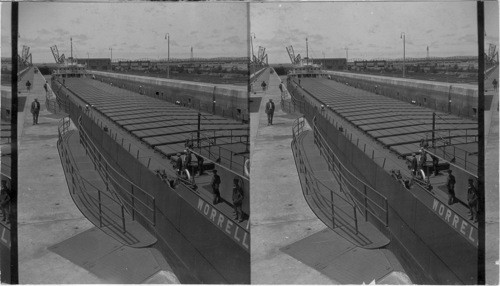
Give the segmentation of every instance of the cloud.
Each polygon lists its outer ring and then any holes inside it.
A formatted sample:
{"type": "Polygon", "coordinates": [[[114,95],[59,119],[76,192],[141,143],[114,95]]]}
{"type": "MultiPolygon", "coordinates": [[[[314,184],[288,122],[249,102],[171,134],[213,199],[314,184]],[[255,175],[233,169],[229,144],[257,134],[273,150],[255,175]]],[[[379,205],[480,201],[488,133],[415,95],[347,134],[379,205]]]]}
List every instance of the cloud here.
{"type": "Polygon", "coordinates": [[[52,32],[44,28],[36,31],[38,32],[36,33],[43,35],[47,35],[52,33],[52,32]]]}
{"type": "Polygon", "coordinates": [[[88,42],[89,37],[87,35],[83,34],[80,34],[72,36],[73,39],[77,41],[84,42],[84,44],[87,40],[88,42]]]}
{"type": "Polygon", "coordinates": [[[222,41],[233,45],[239,45],[244,44],[244,42],[240,37],[236,36],[231,36],[223,39],[222,41]]]}
{"type": "Polygon", "coordinates": [[[471,43],[477,43],[477,39],[478,39],[476,34],[467,34],[459,38],[458,39],[457,43],[464,43],[462,42],[471,43]]]}

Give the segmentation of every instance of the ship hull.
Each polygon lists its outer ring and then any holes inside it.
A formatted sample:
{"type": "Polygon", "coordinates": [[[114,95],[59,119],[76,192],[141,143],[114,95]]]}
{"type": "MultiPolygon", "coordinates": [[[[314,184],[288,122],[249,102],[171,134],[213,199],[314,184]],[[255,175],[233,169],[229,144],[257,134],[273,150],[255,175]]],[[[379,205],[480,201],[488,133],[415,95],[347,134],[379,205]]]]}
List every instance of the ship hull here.
{"type": "MultiPolygon", "coordinates": [[[[419,194],[412,193],[396,180],[353,142],[348,139],[344,134],[318,113],[318,109],[306,100],[300,108],[312,127],[313,117],[316,116],[314,125],[318,127],[324,135],[328,145],[346,168],[382,194],[387,198],[388,206],[388,226],[368,214],[368,220],[380,230],[391,241],[386,247],[396,255],[404,267],[412,281],[416,283],[433,284],[477,284],[478,270],[477,266],[478,252],[478,231],[466,219],[458,215],[423,189],[411,189],[419,194]]],[[[302,98],[302,92],[290,84],[287,89],[297,98],[302,98]]],[[[353,191],[352,196],[358,195],[353,191]]]]}
{"type": "MultiPolygon", "coordinates": [[[[115,176],[118,182],[123,181],[122,176],[147,192],[149,196],[154,197],[154,217],[149,219],[137,215],[136,220],[153,235],[157,238],[156,248],[160,250],[168,261],[172,261],[181,282],[194,283],[250,283],[250,260],[249,249],[250,239],[248,231],[233,223],[223,213],[217,213],[217,220],[211,219],[212,209],[206,207],[211,205],[195,194],[186,185],[180,184],[174,189],[167,182],[162,180],[142,162],[117,142],[100,126],[90,119],[80,106],[66,96],[67,91],[53,82],[59,101],[65,105],[71,119],[74,123],[81,122],[80,128],[84,130],[92,142],[99,150],[111,167],[119,172],[121,176],[115,176]],[[223,217],[223,222],[218,224],[223,217]]],[[[122,192],[118,194],[130,203],[130,195],[122,192]]],[[[219,175],[223,178],[231,176],[222,171],[219,175]]]]}

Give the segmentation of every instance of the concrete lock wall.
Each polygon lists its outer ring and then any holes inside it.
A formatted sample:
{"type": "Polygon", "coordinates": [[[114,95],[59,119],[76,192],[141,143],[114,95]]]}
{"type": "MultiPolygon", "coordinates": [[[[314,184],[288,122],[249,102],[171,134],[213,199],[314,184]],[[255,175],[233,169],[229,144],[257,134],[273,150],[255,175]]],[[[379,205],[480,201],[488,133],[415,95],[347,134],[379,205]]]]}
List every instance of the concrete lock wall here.
{"type": "Polygon", "coordinates": [[[111,83],[116,86],[120,87],[149,96],[172,102],[180,101],[181,105],[195,109],[202,109],[211,113],[215,107],[217,110],[216,114],[226,117],[248,121],[249,116],[248,107],[248,92],[246,86],[242,87],[210,84],[168,79],[147,77],[134,75],[120,74],[96,71],[88,71],[96,76],[96,79],[111,83]],[[213,103],[214,99],[216,103],[213,103]]]}
{"type": "MultiPolygon", "coordinates": [[[[124,175],[155,198],[156,226],[152,226],[140,216],[136,216],[137,220],[151,232],[159,238],[159,243],[166,243],[160,247],[165,251],[169,250],[177,255],[182,262],[195,272],[193,276],[202,281],[210,281],[214,283],[245,283],[245,271],[249,272],[243,265],[249,265],[249,254],[235,243],[194,208],[181,198],[164,182],[143,165],[138,162],[136,158],[123,148],[98,126],[90,122],[92,133],[92,139],[97,146],[101,146],[101,150],[113,167],[120,171],[124,175]],[[225,245],[223,247],[210,247],[215,245],[225,245]],[[223,276],[228,273],[239,275],[223,276]]],[[[177,187],[177,192],[192,192],[181,185],[177,187]]],[[[131,203],[130,196],[124,193],[120,194],[131,203]]],[[[147,197],[136,192],[139,198],[146,201],[147,197]]],[[[145,205],[142,210],[146,211],[145,205]]]]}
{"type": "MultiPolygon", "coordinates": [[[[249,252],[246,251],[212,223],[200,212],[186,201],[179,193],[192,194],[192,191],[181,184],[174,190],[134,157],[97,124],[90,119],[81,109],[71,102],[70,107],[70,114],[73,122],[77,122],[78,117],[82,115],[82,126],[107,160],[119,173],[135,183],[155,198],[155,215],[156,222],[154,226],[143,217],[136,215],[136,220],[158,238],[158,247],[166,256],[179,261],[185,268],[190,269],[190,274],[184,274],[192,277],[190,281],[216,283],[248,283],[250,278],[249,266],[250,262],[249,252]]],[[[115,177],[120,185],[127,186],[126,179],[122,178],[113,172],[109,173],[115,177]]],[[[132,198],[122,190],[119,195],[130,203],[132,198]]],[[[138,198],[147,201],[147,196],[136,192],[138,198]]],[[[147,213],[147,208],[138,206],[137,210],[147,213]]],[[[65,96],[65,89],[60,89],[58,96],[65,96]]]]}
{"type": "MultiPolygon", "coordinates": [[[[389,247],[404,264],[407,271],[414,282],[426,283],[430,281],[447,284],[459,281],[469,284],[477,280],[477,268],[474,263],[468,265],[463,261],[476,261],[477,255],[477,248],[470,243],[454,229],[432,211],[432,204],[428,203],[433,197],[424,190],[419,190],[423,196],[427,196],[427,203],[419,199],[403,186],[366,154],[333,125],[316,112],[316,125],[320,128],[330,147],[347,169],[363,180],[386,197],[389,204],[389,227],[369,215],[367,219],[391,239],[389,247]],[[459,262],[456,257],[460,257],[459,262]]],[[[305,109],[311,111],[314,107],[310,106],[305,109]]],[[[297,93],[300,97],[302,91],[297,89],[297,93]]],[[[369,194],[369,198],[377,199],[369,194]]],[[[310,113],[308,117],[313,117],[310,113]]]]}
{"type": "Polygon", "coordinates": [[[324,73],[332,76],[332,79],[343,83],[347,83],[351,86],[407,102],[414,101],[417,105],[427,107],[438,111],[449,112],[458,116],[472,118],[477,118],[478,92],[478,87],[473,85],[435,82],[419,80],[387,77],[372,75],[356,74],[343,72],[329,71],[325,71],[324,73]]]}

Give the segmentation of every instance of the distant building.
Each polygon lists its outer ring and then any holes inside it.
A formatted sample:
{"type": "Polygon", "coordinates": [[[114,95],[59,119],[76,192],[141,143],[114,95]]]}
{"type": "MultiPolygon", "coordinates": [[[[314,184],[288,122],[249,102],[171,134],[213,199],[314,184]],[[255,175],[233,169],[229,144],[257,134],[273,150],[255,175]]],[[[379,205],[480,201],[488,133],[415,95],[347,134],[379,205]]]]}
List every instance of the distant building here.
{"type": "Polygon", "coordinates": [[[84,59],[86,58],[82,58],[80,59],[76,59],[77,63],[79,64],[86,65],[87,69],[96,70],[111,70],[111,59],[109,58],[90,58],[84,59]]]}
{"type": "Polygon", "coordinates": [[[321,65],[322,69],[329,70],[341,70],[346,69],[347,65],[347,61],[346,58],[315,58],[317,59],[312,59],[312,63],[314,64],[321,65]]]}

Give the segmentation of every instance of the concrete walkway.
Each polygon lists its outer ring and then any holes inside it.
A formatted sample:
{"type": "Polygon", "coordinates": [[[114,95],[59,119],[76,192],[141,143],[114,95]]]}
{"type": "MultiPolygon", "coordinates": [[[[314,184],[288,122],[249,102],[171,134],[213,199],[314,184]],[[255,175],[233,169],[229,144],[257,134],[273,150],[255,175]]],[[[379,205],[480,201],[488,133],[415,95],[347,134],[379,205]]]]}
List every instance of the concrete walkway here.
{"type": "Polygon", "coordinates": [[[43,85],[45,81],[42,74],[34,74],[32,91],[28,93],[22,88],[20,96],[27,96],[24,114],[19,112],[19,174],[18,207],[19,270],[19,280],[21,284],[41,283],[45,284],[54,283],[60,284],[67,283],[105,283],[92,274],[55,253],[48,250],[48,247],[72,237],[93,227],[75,206],[69,193],[66,181],[57,150],[57,129],[59,122],[58,116],[54,116],[45,109],[45,92],[43,85]],[[39,125],[32,125],[32,116],[30,108],[35,97],[42,104],[39,119],[39,125]]]}
{"type": "Polygon", "coordinates": [[[292,140],[292,125],[295,118],[281,111],[280,104],[280,92],[278,87],[280,80],[276,73],[270,74],[267,70],[261,78],[269,76],[268,85],[268,90],[264,93],[260,91],[255,96],[263,97],[258,113],[251,114],[251,198],[251,215],[252,243],[251,247],[252,283],[257,284],[335,284],[336,282],[317,271],[281,251],[280,249],[326,228],[310,209],[304,199],[290,144],[292,140]],[[271,97],[275,103],[276,109],[272,126],[267,126],[267,116],[265,112],[265,105],[271,97]]]}
{"type": "Polygon", "coordinates": [[[154,248],[134,248],[124,245],[93,225],[76,206],[70,195],[57,148],[58,126],[61,115],[53,115],[45,109],[45,91],[43,87],[45,80],[41,74],[35,74],[33,80],[34,86],[27,98],[24,114],[20,114],[24,121],[20,134],[22,134],[19,152],[19,195],[18,199],[19,233],[19,275],[21,284],[65,284],[144,283],[177,284],[179,281],[163,256],[154,248]],[[32,125],[31,104],[35,97],[42,104],[38,125],[32,125]]]}
{"type": "Polygon", "coordinates": [[[499,226],[499,133],[499,113],[497,109],[499,97],[499,91],[493,91],[491,82],[494,76],[498,79],[498,66],[495,72],[485,82],[485,89],[492,93],[494,97],[492,101],[491,108],[485,107],[485,115],[485,182],[485,252],[486,284],[491,285],[498,285],[499,283],[499,226]]]}

